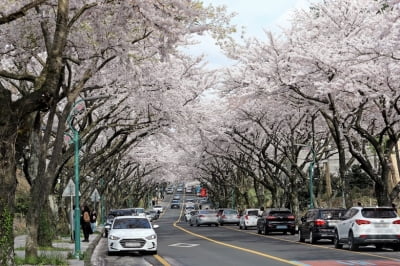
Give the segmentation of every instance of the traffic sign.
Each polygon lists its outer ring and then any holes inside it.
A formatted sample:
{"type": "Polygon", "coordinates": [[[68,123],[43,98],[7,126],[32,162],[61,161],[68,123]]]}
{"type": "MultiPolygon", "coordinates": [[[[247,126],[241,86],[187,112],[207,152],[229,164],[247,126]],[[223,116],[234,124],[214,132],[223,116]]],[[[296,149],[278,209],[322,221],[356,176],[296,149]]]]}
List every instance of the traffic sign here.
{"type": "Polygon", "coordinates": [[[71,180],[73,179],[70,179],[67,185],[62,194],[62,197],[66,197],[75,196],[75,183],[71,180]]]}
{"type": "Polygon", "coordinates": [[[91,195],[91,197],[90,197],[93,202],[98,202],[100,199],[100,195],[97,189],[95,189],[91,195]]]}

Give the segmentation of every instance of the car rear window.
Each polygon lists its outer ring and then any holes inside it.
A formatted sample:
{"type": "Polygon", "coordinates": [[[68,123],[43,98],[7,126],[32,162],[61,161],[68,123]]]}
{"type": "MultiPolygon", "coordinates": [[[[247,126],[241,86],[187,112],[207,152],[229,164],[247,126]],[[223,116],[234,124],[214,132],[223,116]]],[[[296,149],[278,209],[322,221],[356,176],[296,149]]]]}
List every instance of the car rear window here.
{"type": "Polygon", "coordinates": [[[364,208],[363,210],[362,208],[361,214],[366,218],[396,218],[397,216],[396,212],[392,209],[384,208],[364,208]]]}
{"type": "Polygon", "coordinates": [[[250,210],[252,211],[248,211],[248,215],[253,216],[258,216],[258,210],[250,210]]]}
{"type": "Polygon", "coordinates": [[[233,210],[226,210],[225,209],[224,214],[237,214],[237,211],[233,210]]]}
{"type": "Polygon", "coordinates": [[[272,216],[282,216],[286,217],[294,214],[290,213],[292,212],[286,211],[271,211],[270,214],[272,216]]]}
{"type": "Polygon", "coordinates": [[[320,214],[320,217],[325,220],[338,220],[343,216],[346,211],[345,209],[341,210],[322,210],[320,214]]]}

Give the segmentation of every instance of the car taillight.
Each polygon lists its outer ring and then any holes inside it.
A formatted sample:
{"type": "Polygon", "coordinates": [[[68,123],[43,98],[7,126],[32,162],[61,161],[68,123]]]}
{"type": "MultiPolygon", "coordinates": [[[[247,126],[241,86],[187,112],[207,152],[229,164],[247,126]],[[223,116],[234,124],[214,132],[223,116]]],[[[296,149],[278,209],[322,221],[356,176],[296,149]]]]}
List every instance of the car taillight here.
{"type": "Polygon", "coordinates": [[[370,221],[366,220],[356,219],[355,221],[358,225],[369,224],[370,224],[370,221]]]}
{"type": "Polygon", "coordinates": [[[400,224],[400,220],[396,220],[391,223],[395,224],[400,224]]]}
{"type": "Polygon", "coordinates": [[[245,215],[245,219],[248,220],[248,215],[245,215]]]}
{"type": "Polygon", "coordinates": [[[226,215],[223,215],[222,218],[226,218],[226,215]]]}
{"type": "Polygon", "coordinates": [[[203,215],[199,215],[199,219],[200,218],[206,217],[203,215]]]}
{"type": "Polygon", "coordinates": [[[274,216],[267,216],[266,219],[269,220],[274,220],[277,218],[274,216]]]}
{"type": "Polygon", "coordinates": [[[315,226],[322,226],[326,224],[326,221],[324,220],[318,219],[314,221],[315,226]]]}
{"type": "Polygon", "coordinates": [[[295,216],[291,215],[290,215],[286,218],[293,220],[295,219],[295,216]]]}

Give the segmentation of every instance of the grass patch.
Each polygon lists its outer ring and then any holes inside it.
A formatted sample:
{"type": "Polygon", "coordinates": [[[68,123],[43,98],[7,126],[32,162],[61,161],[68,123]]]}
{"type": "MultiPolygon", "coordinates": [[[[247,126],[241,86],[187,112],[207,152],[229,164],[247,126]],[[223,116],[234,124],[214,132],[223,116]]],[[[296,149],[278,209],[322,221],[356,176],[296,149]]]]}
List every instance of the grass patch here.
{"type": "MultiPolygon", "coordinates": [[[[68,248],[52,247],[38,247],[38,250],[45,251],[69,251],[72,249],[68,248]]],[[[15,250],[23,250],[21,251],[25,250],[25,247],[17,247],[19,248],[15,248],[15,250]]]]}
{"type": "Polygon", "coordinates": [[[66,258],[61,255],[56,254],[48,255],[42,254],[37,257],[29,257],[23,258],[19,257],[15,257],[15,264],[18,265],[27,265],[25,264],[32,265],[58,265],[67,266],[68,262],[66,258]]]}

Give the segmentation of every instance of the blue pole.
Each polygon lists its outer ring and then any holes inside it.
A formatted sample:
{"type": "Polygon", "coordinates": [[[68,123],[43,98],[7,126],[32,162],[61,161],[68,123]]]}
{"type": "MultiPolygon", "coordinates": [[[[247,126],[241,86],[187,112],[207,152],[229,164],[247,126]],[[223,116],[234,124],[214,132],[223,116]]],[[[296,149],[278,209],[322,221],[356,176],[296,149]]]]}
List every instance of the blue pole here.
{"type": "Polygon", "coordinates": [[[310,208],[314,208],[314,204],[313,185],[314,167],[315,161],[315,152],[313,148],[314,147],[310,147],[312,152],[313,159],[311,163],[310,162],[309,171],[309,179],[310,177],[309,184],[310,202],[310,208]]]}

